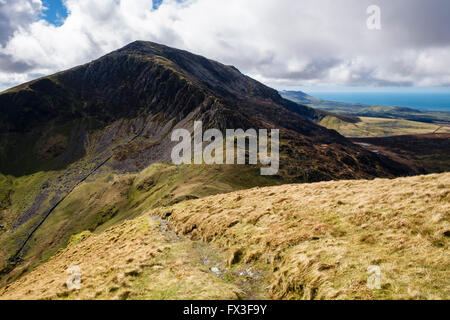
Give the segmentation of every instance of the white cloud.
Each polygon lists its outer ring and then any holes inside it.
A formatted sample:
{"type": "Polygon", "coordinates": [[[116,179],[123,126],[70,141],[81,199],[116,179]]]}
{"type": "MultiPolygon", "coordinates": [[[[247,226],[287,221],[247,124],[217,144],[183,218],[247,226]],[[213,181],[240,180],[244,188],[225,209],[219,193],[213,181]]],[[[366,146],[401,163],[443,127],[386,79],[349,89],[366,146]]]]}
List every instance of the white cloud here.
{"type": "Polygon", "coordinates": [[[246,73],[276,87],[302,85],[450,85],[450,37],[447,32],[450,23],[442,12],[450,10],[450,3],[445,0],[417,0],[377,1],[382,11],[382,31],[371,31],[366,28],[366,9],[372,1],[360,0],[348,0],[344,2],[331,0],[187,0],[182,2],[171,0],[165,0],[158,10],[152,10],[152,0],[65,0],[69,15],[62,25],[57,27],[37,18],[37,12],[43,8],[40,0],[1,0],[18,5],[0,7],[4,12],[26,12],[21,19],[11,18],[9,22],[12,31],[0,49],[0,87],[27,80],[38,74],[48,74],[87,62],[135,40],[149,40],[189,50],[237,67],[246,73]],[[15,72],[5,66],[5,58],[13,66],[23,67],[15,72]]]}
{"type": "Polygon", "coordinates": [[[4,45],[8,41],[15,31],[19,29],[27,26],[34,21],[42,9],[42,4],[40,0],[0,0],[0,45],[4,45]]]}

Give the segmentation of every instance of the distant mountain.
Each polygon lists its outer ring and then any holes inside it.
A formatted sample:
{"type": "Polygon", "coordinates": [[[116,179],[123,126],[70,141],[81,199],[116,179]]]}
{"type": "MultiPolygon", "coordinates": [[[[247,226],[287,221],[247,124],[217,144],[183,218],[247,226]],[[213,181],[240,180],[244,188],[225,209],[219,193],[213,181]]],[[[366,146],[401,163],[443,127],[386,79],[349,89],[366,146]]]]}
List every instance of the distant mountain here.
{"type": "Polygon", "coordinates": [[[311,182],[336,179],[353,179],[402,176],[416,173],[414,169],[367,150],[340,135],[317,124],[327,113],[282,98],[278,92],[240,73],[237,69],[188,52],[149,42],[138,41],[87,64],[29,82],[0,93],[0,226],[0,277],[11,279],[14,268],[17,274],[46,258],[66,244],[71,235],[86,230],[94,231],[145,211],[152,207],[168,205],[188,199],[264,185],[273,185],[285,182],[311,182]],[[170,154],[175,143],[171,142],[171,131],[176,128],[192,129],[195,120],[203,121],[204,129],[249,128],[279,128],[281,137],[281,157],[279,176],[262,178],[256,166],[205,166],[177,167],[170,165],[170,154]]]}
{"type": "Polygon", "coordinates": [[[395,119],[402,119],[430,123],[450,123],[450,113],[444,112],[420,111],[412,108],[392,106],[376,106],[357,103],[349,103],[324,100],[312,96],[300,91],[281,91],[280,95],[289,100],[312,107],[318,110],[322,110],[342,115],[354,117],[373,117],[395,119]]]}

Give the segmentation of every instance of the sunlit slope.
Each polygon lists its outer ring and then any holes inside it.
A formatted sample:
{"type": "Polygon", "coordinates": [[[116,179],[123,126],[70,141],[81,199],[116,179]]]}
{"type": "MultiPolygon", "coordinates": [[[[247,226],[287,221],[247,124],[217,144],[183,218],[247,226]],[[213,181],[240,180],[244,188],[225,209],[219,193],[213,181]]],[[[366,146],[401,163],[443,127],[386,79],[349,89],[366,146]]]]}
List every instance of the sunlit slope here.
{"type": "MultiPolygon", "coordinates": [[[[237,287],[214,276],[202,262],[202,248],[195,245],[192,241],[179,239],[165,230],[161,222],[154,218],[145,217],[123,223],[98,236],[86,232],[72,238],[72,243],[47,263],[4,289],[0,289],[0,299],[163,299],[238,299],[240,292],[237,287]],[[70,277],[68,270],[71,266],[81,273],[81,290],[68,290],[67,281],[70,277]]],[[[71,282],[75,286],[77,281],[71,282]]]]}
{"type": "Polygon", "coordinates": [[[437,124],[428,123],[398,119],[377,118],[365,117],[359,117],[360,121],[358,122],[347,122],[332,116],[328,116],[321,120],[320,124],[329,129],[332,129],[347,137],[378,137],[394,135],[420,134],[441,133],[450,133],[450,127],[437,124]]]}
{"type": "Polygon", "coordinates": [[[315,298],[352,298],[363,299],[420,298],[429,299],[450,297],[450,254],[448,250],[450,231],[450,173],[389,180],[327,182],[314,184],[292,185],[257,189],[180,204],[172,208],[169,222],[173,229],[182,234],[187,233],[191,238],[214,242],[235,252],[239,252],[239,261],[252,261],[265,262],[270,273],[268,290],[271,297],[280,299],[315,298]],[[381,290],[371,290],[366,287],[367,269],[371,264],[381,267],[381,290]]]}
{"type": "MultiPolygon", "coordinates": [[[[6,281],[9,282],[22,273],[31,270],[37,265],[45,261],[66,245],[71,236],[87,230],[98,233],[127,219],[139,216],[152,208],[171,205],[186,200],[261,186],[281,184],[279,180],[273,177],[262,177],[257,167],[241,165],[219,166],[176,166],[168,164],[155,164],[137,174],[121,174],[105,171],[76,187],[47,217],[26,243],[26,253],[22,255],[23,262],[14,271],[4,274],[0,286],[6,281]]],[[[23,242],[26,234],[22,228],[14,229],[14,221],[24,208],[33,203],[35,192],[40,191],[39,181],[45,182],[49,174],[37,173],[27,177],[16,178],[1,176],[0,193],[0,261],[0,271],[7,268],[6,262],[23,242]]]]}
{"type": "Polygon", "coordinates": [[[450,299],[450,254],[448,250],[450,231],[450,173],[387,180],[385,179],[314,183],[258,188],[178,203],[173,206],[149,210],[140,217],[112,228],[96,236],[88,235],[87,239],[63,251],[46,263],[9,286],[0,290],[0,298],[72,298],[233,298],[312,299],[450,299]],[[83,271],[82,290],[69,292],[65,286],[67,267],[78,264],[83,271]],[[381,271],[381,289],[371,289],[367,287],[368,266],[378,266],[381,271]],[[165,254],[148,254],[164,247],[170,247],[165,254]],[[203,259],[197,260],[199,246],[206,250],[203,259]]]}

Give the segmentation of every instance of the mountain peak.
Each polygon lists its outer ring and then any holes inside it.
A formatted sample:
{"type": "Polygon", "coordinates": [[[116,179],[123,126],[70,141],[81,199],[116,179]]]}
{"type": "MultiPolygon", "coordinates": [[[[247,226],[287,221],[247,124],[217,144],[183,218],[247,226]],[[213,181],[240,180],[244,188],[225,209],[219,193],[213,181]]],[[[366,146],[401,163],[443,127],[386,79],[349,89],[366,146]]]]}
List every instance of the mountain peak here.
{"type": "Polygon", "coordinates": [[[177,50],[179,49],[172,48],[165,45],[149,41],[137,40],[136,40],[113,52],[114,53],[129,53],[152,54],[161,54],[165,51],[172,50],[177,50]]]}

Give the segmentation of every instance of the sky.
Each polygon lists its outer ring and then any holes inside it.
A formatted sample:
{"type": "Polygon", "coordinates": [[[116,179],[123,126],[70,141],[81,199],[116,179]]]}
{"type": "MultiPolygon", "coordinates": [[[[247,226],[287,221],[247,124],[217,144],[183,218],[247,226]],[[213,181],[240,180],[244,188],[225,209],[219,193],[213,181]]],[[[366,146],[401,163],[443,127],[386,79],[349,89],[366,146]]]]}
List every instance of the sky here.
{"type": "Polygon", "coordinates": [[[45,20],[51,24],[58,26],[62,25],[64,21],[67,17],[68,13],[67,9],[62,0],[42,0],[43,9],[40,18],[45,20]]]}
{"type": "Polygon", "coordinates": [[[238,68],[244,73],[274,88],[291,90],[304,89],[329,91],[338,90],[374,90],[433,91],[450,90],[450,1],[445,0],[261,0],[32,0],[0,0],[0,90],[46,75],[88,62],[136,40],[148,40],[190,51],[238,68]],[[372,21],[373,12],[366,9],[375,4],[380,10],[380,29],[368,29],[367,20],[372,21]]]}

